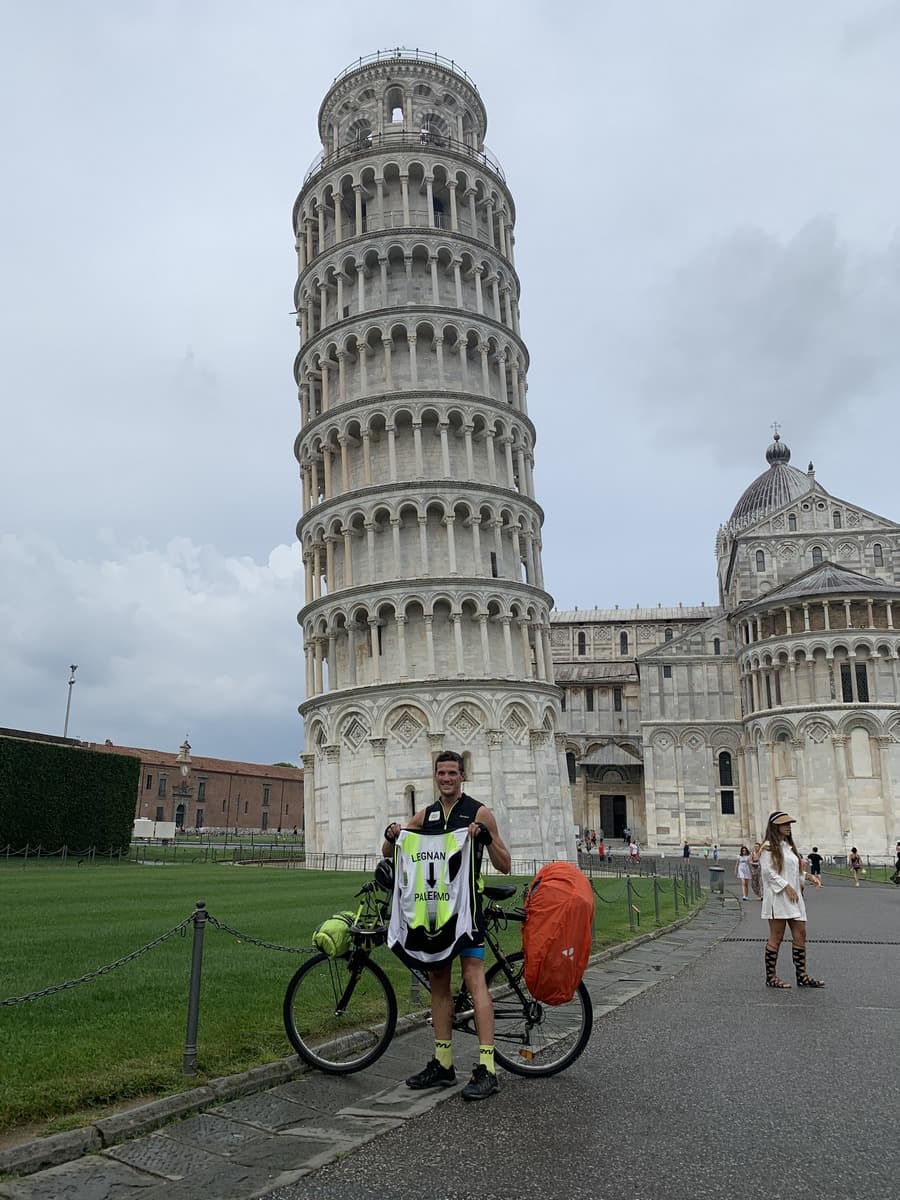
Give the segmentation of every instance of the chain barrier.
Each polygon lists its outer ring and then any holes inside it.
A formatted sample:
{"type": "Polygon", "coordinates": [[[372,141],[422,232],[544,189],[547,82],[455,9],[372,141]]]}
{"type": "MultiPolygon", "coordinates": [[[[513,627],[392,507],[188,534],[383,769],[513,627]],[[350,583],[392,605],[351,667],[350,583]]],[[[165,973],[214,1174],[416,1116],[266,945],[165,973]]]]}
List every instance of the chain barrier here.
{"type": "MultiPolygon", "coordinates": [[[[77,978],[20,996],[12,996],[0,1000],[0,1007],[11,1006],[44,998],[91,981],[135,960],[177,934],[184,937],[187,926],[194,922],[197,913],[193,913],[181,922],[142,947],[119,959],[95,969],[77,978]]],[[[240,931],[219,920],[210,914],[206,914],[206,920],[219,930],[232,936],[238,941],[274,951],[310,956],[318,951],[314,949],[291,947],[271,943],[240,931]]]]}
{"type": "Polygon", "coordinates": [[[43,998],[77,986],[104,975],[119,967],[127,964],[153,949],[176,934],[184,935],[184,931],[194,918],[193,913],[177,925],[159,936],[151,942],[127,955],[113,962],[100,967],[76,979],[66,981],[20,997],[10,997],[0,1000],[0,1007],[10,1006],[43,998]]]}
{"type": "Polygon", "coordinates": [[[240,942],[245,942],[263,948],[275,951],[310,956],[319,952],[314,948],[308,948],[289,947],[271,943],[241,932],[214,917],[210,914],[206,914],[208,922],[219,930],[232,936],[240,942]]]}

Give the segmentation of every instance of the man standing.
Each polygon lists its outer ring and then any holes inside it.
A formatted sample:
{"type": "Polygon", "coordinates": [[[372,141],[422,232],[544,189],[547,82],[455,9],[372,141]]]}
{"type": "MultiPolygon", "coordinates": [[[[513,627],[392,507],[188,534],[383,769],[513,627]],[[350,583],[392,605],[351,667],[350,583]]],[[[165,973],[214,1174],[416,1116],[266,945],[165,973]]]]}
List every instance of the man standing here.
{"type": "MultiPolygon", "coordinates": [[[[511,862],[509,850],[502,839],[495,818],[490,810],[463,792],[464,773],[462,756],[446,750],[435,760],[435,777],[439,799],[416,813],[405,827],[394,821],[385,830],[381,853],[388,858],[394,858],[396,841],[403,829],[441,834],[466,828],[473,842],[476,881],[475,944],[459,953],[464,980],[473,1004],[479,1041],[479,1062],[462,1092],[463,1099],[476,1100],[486,1098],[498,1091],[494,1062],[494,1018],[492,1001],[485,982],[484,963],[484,931],[481,903],[481,860],[485,847],[495,870],[508,874],[511,862]]],[[[452,1023],[451,962],[430,972],[431,1006],[435,1045],[434,1056],[424,1069],[406,1080],[407,1086],[413,1089],[453,1086],[457,1080],[452,1057],[452,1023]]]]}

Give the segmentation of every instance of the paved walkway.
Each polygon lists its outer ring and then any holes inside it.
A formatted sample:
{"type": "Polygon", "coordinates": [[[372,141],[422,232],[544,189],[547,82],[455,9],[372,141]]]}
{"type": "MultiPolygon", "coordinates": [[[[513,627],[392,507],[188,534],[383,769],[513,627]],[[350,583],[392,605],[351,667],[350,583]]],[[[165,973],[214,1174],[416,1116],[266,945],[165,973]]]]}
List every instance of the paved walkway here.
{"type": "MultiPolygon", "coordinates": [[[[431,1055],[430,1031],[423,1029],[395,1042],[384,1057],[365,1073],[339,1078],[312,1073],[219,1105],[153,1133],[23,1178],[0,1183],[3,1200],[226,1200],[270,1196],[275,1200],[405,1200],[427,1194],[430,1200],[568,1197],[654,1198],[723,1196],[751,1188],[775,1200],[808,1188],[821,1200],[893,1190],[900,1097],[895,1061],[900,1028],[897,982],[900,959],[900,888],[827,886],[810,899],[811,969],[828,977],[827,990],[775,992],[762,987],[762,941],[765,931],[757,903],[713,898],[692,922],[593,965],[585,976],[595,1004],[595,1032],[583,1056],[568,1071],[544,1081],[501,1074],[501,1094],[480,1106],[459,1102],[458,1088],[433,1094],[410,1093],[401,1080],[431,1055]],[[672,1180],[690,1179],[681,1193],[672,1180]]],[[[472,1051],[470,1039],[458,1040],[457,1051],[472,1051]]],[[[781,972],[789,978],[787,949],[781,972]]]]}

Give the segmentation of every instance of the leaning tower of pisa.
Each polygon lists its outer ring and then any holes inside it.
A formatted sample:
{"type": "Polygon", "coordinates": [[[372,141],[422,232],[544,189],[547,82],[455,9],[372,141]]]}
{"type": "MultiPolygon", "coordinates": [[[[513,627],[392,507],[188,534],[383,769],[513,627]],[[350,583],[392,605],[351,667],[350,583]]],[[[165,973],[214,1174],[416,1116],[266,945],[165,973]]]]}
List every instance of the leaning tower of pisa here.
{"type": "Polygon", "coordinates": [[[302,426],[294,447],[302,477],[303,513],[297,528],[305,569],[305,603],[301,613],[306,669],[304,768],[307,848],[318,853],[352,854],[375,851],[388,821],[403,820],[433,798],[432,759],[445,748],[465,756],[468,792],[492,807],[515,858],[572,857],[573,828],[549,638],[550,597],[544,588],[541,560],[542,511],[535,499],[533,477],[535,433],[526,404],[528,354],[519,330],[519,283],[514,260],[515,207],[501,165],[484,144],[487,114],[476,85],[455,63],[435,55],[397,49],[358,60],[335,78],[318,111],[321,149],[307,173],[292,212],[299,268],[294,300],[302,344],[295,363],[302,426]]]}

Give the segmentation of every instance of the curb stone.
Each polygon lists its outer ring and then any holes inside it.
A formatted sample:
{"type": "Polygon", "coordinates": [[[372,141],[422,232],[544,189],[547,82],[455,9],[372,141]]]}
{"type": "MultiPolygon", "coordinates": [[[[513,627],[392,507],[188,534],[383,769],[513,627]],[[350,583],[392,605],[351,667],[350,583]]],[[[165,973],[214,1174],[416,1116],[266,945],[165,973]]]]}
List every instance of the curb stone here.
{"type": "MultiPolygon", "coordinates": [[[[93,1121],[90,1125],[59,1134],[33,1139],[0,1152],[0,1176],[28,1176],[47,1168],[71,1162],[83,1156],[153,1132],[171,1121],[200,1113],[225,1101],[248,1096],[291,1081],[310,1073],[311,1069],[293,1055],[287,1058],[252,1068],[240,1073],[210,1080],[206,1085],[155,1100],[130,1110],[93,1121]]],[[[657,939],[688,924],[705,910],[709,898],[704,894],[698,907],[691,913],[669,924],[603,950],[591,956],[588,966],[594,966],[626,954],[638,946],[657,939]]],[[[424,1016],[417,1019],[407,1017],[404,1032],[427,1022],[424,1016]]]]}

